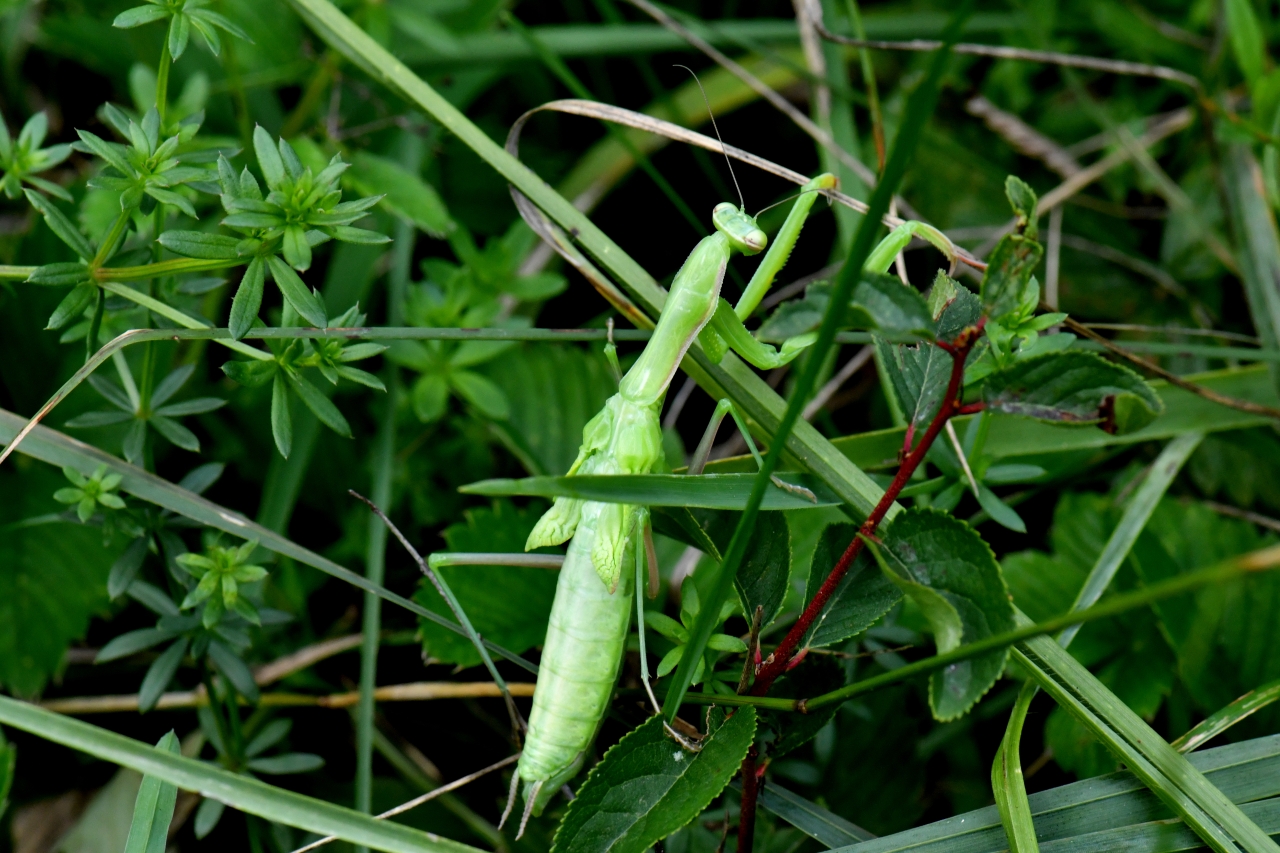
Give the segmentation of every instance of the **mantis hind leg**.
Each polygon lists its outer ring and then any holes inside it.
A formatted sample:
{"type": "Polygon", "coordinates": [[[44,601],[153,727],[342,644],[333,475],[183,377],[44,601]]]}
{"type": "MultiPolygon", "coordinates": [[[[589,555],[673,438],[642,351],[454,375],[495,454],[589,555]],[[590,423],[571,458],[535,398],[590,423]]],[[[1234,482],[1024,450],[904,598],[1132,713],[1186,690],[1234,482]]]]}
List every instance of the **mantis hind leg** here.
{"type": "MultiPolygon", "coordinates": [[[[688,470],[688,474],[695,475],[702,473],[709,458],[711,447],[725,415],[731,415],[756,463],[758,468],[763,467],[763,460],[753,440],[745,420],[731,401],[726,398],[718,401],[708,426],[693,455],[688,470]]],[[[785,482],[776,475],[771,475],[771,483],[787,492],[803,497],[812,502],[817,503],[816,496],[807,488],[785,482]]]]}

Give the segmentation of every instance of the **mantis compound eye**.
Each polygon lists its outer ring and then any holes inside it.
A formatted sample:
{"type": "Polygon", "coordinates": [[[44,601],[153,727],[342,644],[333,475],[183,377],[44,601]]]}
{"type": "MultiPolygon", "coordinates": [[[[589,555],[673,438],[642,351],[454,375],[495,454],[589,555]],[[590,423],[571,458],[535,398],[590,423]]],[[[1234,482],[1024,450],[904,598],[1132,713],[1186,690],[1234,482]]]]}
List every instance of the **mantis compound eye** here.
{"type": "Polygon", "coordinates": [[[757,228],[743,236],[742,241],[755,252],[761,251],[766,247],[768,240],[766,233],[762,230],[757,228]]]}
{"type": "Polygon", "coordinates": [[[727,213],[732,213],[737,211],[737,206],[729,202],[720,202],[713,210],[713,216],[718,215],[723,215],[727,213]]]}

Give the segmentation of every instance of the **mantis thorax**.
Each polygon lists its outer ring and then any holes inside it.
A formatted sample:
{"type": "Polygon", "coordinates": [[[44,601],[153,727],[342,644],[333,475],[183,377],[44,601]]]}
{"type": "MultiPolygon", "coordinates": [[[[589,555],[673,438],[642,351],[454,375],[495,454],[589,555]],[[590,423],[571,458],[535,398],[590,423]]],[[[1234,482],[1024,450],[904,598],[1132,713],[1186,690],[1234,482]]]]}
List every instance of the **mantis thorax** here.
{"type": "Polygon", "coordinates": [[[756,219],[730,202],[722,202],[713,209],[713,226],[728,238],[733,249],[747,255],[754,255],[764,250],[768,242],[768,237],[758,225],[756,219]]]}

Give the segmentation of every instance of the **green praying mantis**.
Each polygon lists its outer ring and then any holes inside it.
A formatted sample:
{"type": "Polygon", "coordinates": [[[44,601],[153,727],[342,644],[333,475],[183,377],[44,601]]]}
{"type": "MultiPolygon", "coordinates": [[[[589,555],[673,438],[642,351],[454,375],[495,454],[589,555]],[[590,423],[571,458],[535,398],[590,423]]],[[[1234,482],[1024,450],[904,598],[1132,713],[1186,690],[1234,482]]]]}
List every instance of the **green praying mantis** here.
{"type": "MultiPolygon", "coordinates": [[[[560,497],[540,519],[526,542],[526,550],[569,542],[547,630],[526,740],[513,783],[508,815],[521,781],[525,803],[521,834],[530,814],[539,814],[553,795],[579,772],[605,713],[618,675],[645,553],[649,519],[646,507],[560,497]],[[624,568],[635,561],[635,580],[624,568]]],[[[771,369],[787,364],[817,339],[813,332],[790,339],[776,349],[755,339],[742,323],[755,311],[790,255],[817,195],[836,187],[836,177],[822,173],[803,186],[773,243],[743,206],[723,201],[712,210],[715,232],[698,243],[676,275],[651,338],[602,410],[584,426],[582,448],[567,475],[630,475],[654,473],[663,459],[660,413],[670,382],[695,339],[717,364],[730,349],[758,368],[771,369]],[[727,265],[734,252],[755,256],[769,248],[736,306],[719,296],[727,265]]],[[[933,227],[912,220],[899,226],[875,248],[864,268],[883,273],[915,235],[922,237],[954,258],[950,241],[933,227]]],[[[697,473],[724,414],[732,413],[758,462],[759,457],[744,424],[727,399],[720,402],[690,472],[697,473]]]]}

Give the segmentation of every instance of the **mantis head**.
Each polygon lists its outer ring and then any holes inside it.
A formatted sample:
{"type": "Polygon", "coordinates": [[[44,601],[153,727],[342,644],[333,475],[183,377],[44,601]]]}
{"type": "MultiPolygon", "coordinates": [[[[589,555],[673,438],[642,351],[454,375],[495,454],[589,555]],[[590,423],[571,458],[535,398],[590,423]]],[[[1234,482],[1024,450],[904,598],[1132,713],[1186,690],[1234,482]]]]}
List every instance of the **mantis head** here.
{"type": "Polygon", "coordinates": [[[713,209],[713,226],[728,238],[733,249],[741,252],[746,255],[754,255],[764,250],[768,242],[768,238],[764,231],[760,229],[755,218],[730,202],[722,202],[713,209]]]}

